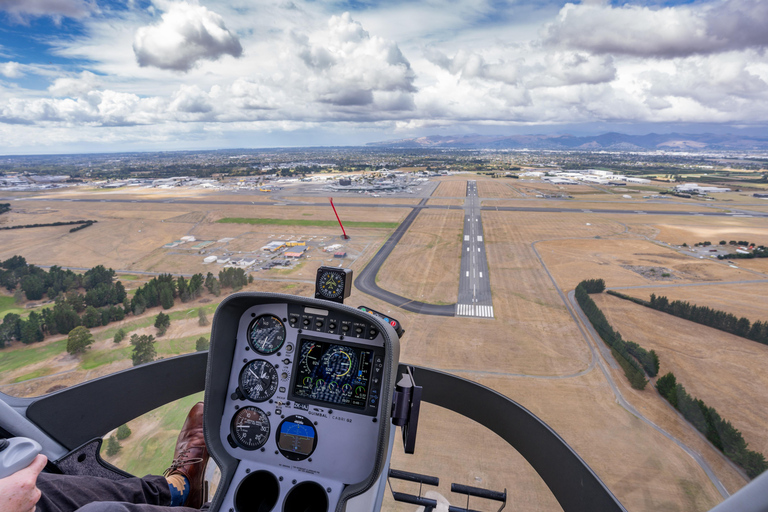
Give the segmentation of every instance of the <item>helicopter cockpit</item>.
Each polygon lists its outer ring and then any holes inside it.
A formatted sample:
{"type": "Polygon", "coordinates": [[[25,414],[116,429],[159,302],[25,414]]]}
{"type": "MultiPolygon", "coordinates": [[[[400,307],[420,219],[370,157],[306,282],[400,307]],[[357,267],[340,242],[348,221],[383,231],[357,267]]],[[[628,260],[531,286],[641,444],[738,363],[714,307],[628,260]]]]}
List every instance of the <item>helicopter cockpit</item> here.
{"type": "MultiPolygon", "coordinates": [[[[98,453],[104,435],[121,424],[170,401],[205,390],[205,436],[210,454],[222,473],[209,510],[239,512],[375,512],[381,509],[389,480],[405,480],[435,486],[440,478],[390,467],[397,427],[401,428],[405,453],[414,452],[421,402],[433,404],[470,418],[499,436],[528,460],[565,511],[621,511],[626,509],[581,458],[548,425],[514,401],[482,385],[440,371],[400,363],[400,338],[405,333],[397,320],[366,307],[354,308],[342,304],[351,289],[351,270],[321,266],[314,298],[268,293],[234,293],[221,302],[213,319],[210,350],[153,362],[35,398],[17,398],[0,394],[0,437],[33,439],[50,461],[47,471],[120,479],[131,475],[103,461],[98,453]]],[[[768,474],[764,474],[712,510],[768,511],[768,474]]],[[[452,492],[507,504],[507,492],[455,483],[452,492]]],[[[438,507],[435,499],[392,490],[392,499],[431,511],[438,507]]],[[[469,504],[450,504],[449,512],[471,511],[469,504]]],[[[14,450],[0,450],[0,464],[14,450]]]]}

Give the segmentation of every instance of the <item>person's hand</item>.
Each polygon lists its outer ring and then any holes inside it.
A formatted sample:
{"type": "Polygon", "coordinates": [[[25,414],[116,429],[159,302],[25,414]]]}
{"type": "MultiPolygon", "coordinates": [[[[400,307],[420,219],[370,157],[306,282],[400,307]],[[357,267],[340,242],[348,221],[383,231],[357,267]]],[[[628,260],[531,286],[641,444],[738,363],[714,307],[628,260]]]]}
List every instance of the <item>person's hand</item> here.
{"type": "Polygon", "coordinates": [[[47,459],[45,455],[39,454],[28,467],[0,480],[0,511],[5,512],[34,512],[37,503],[41,496],[41,492],[36,486],[36,479],[47,463],[47,459]]]}

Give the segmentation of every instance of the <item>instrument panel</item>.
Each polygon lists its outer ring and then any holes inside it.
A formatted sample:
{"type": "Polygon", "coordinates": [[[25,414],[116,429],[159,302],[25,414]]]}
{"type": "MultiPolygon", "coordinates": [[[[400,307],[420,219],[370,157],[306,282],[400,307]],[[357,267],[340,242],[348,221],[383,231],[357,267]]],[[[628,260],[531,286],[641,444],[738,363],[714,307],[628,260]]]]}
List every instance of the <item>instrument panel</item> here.
{"type": "MultiPolygon", "coordinates": [[[[286,510],[292,488],[305,483],[307,487],[298,494],[312,493],[310,487],[319,486],[332,509],[349,486],[358,486],[379,469],[383,418],[389,423],[389,411],[381,408],[390,404],[393,385],[392,370],[392,339],[398,339],[391,327],[367,314],[336,304],[320,307],[321,301],[304,299],[316,305],[287,302],[255,305],[244,310],[238,320],[228,375],[209,374],[208,379],[227,379],[223,410],[218,426],[219,444],[238,465],[219,509],[246,512],[252,508],[242,500],[256,492],[245,488],[255,479],[248,476],[258,472],[260,485],[277,489],[279,496],[274,497],[274,510],[286,510]]],[[[210,351],[217,349],[215,322],[210,351]]]]}

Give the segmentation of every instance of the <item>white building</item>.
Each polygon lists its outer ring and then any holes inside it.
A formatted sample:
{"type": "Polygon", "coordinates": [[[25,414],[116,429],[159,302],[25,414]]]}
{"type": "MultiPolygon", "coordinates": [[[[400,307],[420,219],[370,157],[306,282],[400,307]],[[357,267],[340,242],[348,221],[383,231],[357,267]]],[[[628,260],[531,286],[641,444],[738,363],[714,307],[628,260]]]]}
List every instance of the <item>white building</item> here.
{"type": "Polygon", "coordinates": [[[675,192],[692,193],[701,194],[730,192],[731,190],[727,188],[707,186],[701,186],[695,183],[685,183],[675,187],[675,192]]]}
{"type": "Polygon", "coordinates": [[[644,184],[650,184],[652,180],[648,179],[641,178],[627,177],[625,181],[629,183],[644,184]]]}

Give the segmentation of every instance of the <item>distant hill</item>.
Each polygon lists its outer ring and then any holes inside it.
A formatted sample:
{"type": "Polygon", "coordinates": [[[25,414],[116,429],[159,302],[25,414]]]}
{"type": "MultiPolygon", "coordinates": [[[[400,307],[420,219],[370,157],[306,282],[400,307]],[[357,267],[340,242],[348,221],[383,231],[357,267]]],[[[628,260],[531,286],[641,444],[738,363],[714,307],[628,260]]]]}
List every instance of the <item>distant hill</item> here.
{"type": "Polygon", "coordinates": [[[543,149],[637,151],[644,150],[681,150],[685,151],[708,150],[768,150],[768,138],[733,135],[701,134],[680,134],[676,133],[662,134],[630,135],[612,132],[596,136],[546,135],[521,135],[501,136],[471,135],[441,136],[428,136],[369,143],[368,147],[489,149],[543,149]]]}

